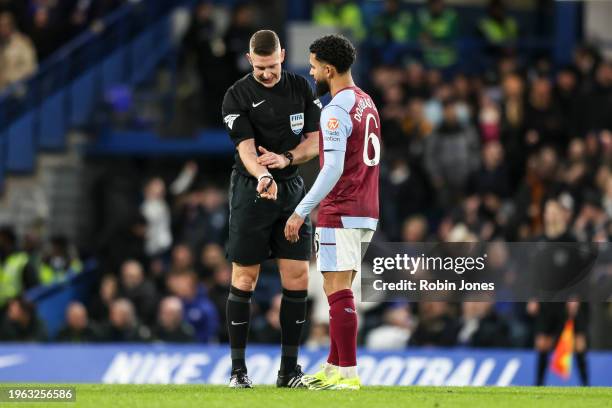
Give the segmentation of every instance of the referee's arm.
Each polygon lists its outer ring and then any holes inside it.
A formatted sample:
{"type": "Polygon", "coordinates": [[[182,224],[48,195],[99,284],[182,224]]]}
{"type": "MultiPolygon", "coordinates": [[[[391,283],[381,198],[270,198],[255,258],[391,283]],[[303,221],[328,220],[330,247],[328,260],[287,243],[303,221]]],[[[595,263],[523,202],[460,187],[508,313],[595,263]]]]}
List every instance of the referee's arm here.
{"type": "Polygon", "coordinates": [[[262,176],[270,174],[268,170],[265,166],[258,164],[258,158],[254,138],[249,138],[241,141],[237,147],[238,152],[243,163],[248,172],[255,177],[259,179],[262,176]]]}
{"type": "Polygon", "coordinates": [[[248,113],[240,104],[234,94],[233,86],[226,93],[223,101],[222,108],[223,121],[231,139],[235,145],[241,160],[246,170],[252,175],[258,179],[257,192],[264,198],[275,200],[277,195],[277,187],[271,175],[266,167],[258,163],[254,137],[254,130],[248,118],[248,113]]]}

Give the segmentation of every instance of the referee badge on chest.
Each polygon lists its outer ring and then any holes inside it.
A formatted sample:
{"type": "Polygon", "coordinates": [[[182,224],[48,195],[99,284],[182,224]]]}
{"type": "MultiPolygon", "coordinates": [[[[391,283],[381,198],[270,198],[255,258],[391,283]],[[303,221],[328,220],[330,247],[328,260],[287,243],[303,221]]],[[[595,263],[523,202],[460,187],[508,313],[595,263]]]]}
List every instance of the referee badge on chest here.
{"type": "Polygon", "coordinates": [[[296,113],[298,114],[294,114],[290,115],[290,122],[291,128],[294,133],[294,134],[298,135],[302,132],[304,125],[304,113],[296,113]]]}

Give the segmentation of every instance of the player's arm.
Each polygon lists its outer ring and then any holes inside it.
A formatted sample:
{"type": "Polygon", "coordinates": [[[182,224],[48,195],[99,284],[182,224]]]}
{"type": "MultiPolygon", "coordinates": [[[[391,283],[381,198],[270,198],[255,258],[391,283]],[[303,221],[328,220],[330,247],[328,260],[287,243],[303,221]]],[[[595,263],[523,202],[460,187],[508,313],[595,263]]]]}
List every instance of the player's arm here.
{"type": "Polygon", "coordinates": [[[329,193],[334,187],[343,174],[347,140],[352,130],[352,123],[347,112],[339,108],[332,106],[324,111],[321,118],[321,127],[323,135],[324,164],[311,189],[301,201],[287,222],[285,229],[285,237],[292,242],[296,242],[299,238],[299,230],[305,218],[329,193]]]}
{"type": "Polygon", "coordinates": [[[233,88],[230,88],[226,93],[223,101],[222,108],[223,121],[230,137],[234,143],[239,154],[241,160],[249,173],[258,179],[257,192],[264,198],[275,200],[277,195],[277,187],[272,176],[266,167],[257,163],[257,152],[255,146],[254,131],[248,117],[248,113],[240,104],[233,88]]]}

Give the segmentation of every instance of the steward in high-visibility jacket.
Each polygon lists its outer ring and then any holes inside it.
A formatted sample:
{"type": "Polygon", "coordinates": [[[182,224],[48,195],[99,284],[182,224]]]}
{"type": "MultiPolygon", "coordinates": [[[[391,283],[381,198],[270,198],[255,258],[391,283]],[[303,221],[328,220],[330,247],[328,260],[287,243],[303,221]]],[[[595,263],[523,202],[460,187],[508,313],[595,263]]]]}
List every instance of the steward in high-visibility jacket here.
{"type": "Polygon", "coordinates": [[[515,19],[506,15],[506,11],[502,0],[492,0],[489,5],[487,16],[481,19],[478,24],[478,31],[487,44],[487,52],[495,54],[501,54],[505,51],[512,50],[516,45],[519,33],[518,25],[515,19]]]}
{"type": "Polygon", "coordinates": [[[360,41],[364,39],[366,32],[363,22],[361,9],[357,3],[353,1],[337,0],[331,1],[319,1],[314,6],[312,20],[316,25],[328,27],[333,27],[346,32],[356,41],[360,41]]]}
{"type": "Polygon", "coordinates": [[[49,285],[58,282],[64,281],[70,273],[80,273],[83,268],[82,264],[76,252],[69,243],[66,237],[60,236],[55,236],[50,239],[50,248],[48,253],[44,255],[38,269],[38,280],[41,285],[49,285]]]}
{"type": "Polygon", "coordinates": [[[448,68],[456,64],[458,58],[455,43],[457,39],[458,27],[458,17],[456,12],[452,9],[446,7],[442,0],[429,0],[427,7],[419,10],[417,14],[418,33],[422,44],[424,61],[428,67],[439,69],[448,68]]]}
{"type": "Polygon", "coordinates": [[[416,33],[416,25],[412,14],[407,10],[401,10],[398,0],[385,0],[385,10],[373,20],[371,31],[369,37],[374,40],[386,43],[404,44],[415,39],[416,33]]]}
{"type": "Polygon", "coordinates": [[[27,253],[23,252],[14,252],[7,256],[0,264],[0,308],[5,306],[9,299],[19,296],[23,290],[23,281],[24,271],[29,259],[27,253]]]}

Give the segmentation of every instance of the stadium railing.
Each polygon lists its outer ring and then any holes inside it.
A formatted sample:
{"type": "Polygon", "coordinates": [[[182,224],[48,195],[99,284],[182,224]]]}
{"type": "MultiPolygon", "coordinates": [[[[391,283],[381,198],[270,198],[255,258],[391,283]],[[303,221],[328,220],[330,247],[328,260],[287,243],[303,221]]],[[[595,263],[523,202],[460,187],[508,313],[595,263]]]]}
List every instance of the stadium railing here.
{"type": "Polygon", "coordinates": [[[49,285],[43,285],[32,288],[25,293],[24,297],[36,305],[38,317],[45,323],[46,328],[49,339],[54,339],[56,335],[61,328],[65,321],[65,312],[68,305],[74,301],[79,301],[84,302],[88,299],[92,287],[96,280],[96,272],[97,262],[93,259],[84,263],[84,267],[82,272],[69,272],[65,279],[49,285]]]}

